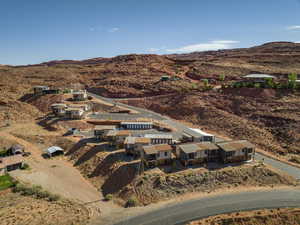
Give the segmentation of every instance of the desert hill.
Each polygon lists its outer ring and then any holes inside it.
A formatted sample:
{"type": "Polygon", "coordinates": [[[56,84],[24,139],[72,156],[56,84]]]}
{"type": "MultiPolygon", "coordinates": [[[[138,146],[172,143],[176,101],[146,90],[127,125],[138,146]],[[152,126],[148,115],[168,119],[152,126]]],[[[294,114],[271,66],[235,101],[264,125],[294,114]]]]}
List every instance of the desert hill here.
{"type": "Polygon", "coordinates": [[[38,118],[44,114],[32,105],[23,101],[25,95],[29,93],[33,85],[47,85],[55,87],[71,87],[80,85],[95,93],[110,97],[128,98],[133,97],[140,98],[128,103],[146,107],[171,116],[177,119],[184,120],[193,124],[233,138],[246,138],[268,151],[286,155],[299,153],[300,116],[299,109],[300,103],[299,92],[293,92],[284,90],[252,89],[248,88],[222,91],[202,91],[203,83],[200,79],[209,79],[210,83],[216,86],[236,80],[249,73],[267,73],[275,75],[280,79],[286,79],[288,74],[293,73],[300,74],[300,44],[285,42],[274,42],[250,48],[167,55],[140,55],[134,54],[119,56],[111,58],[97,58],[79,61],[69,60],[47,62],[35,65],[21,66],[0,66],[0,121],[4,124],[8,121],[13,122],[38,118]],[[159,80],[165,75],[177,78],[169,81],[159,80]],[[219,81],[219,75],[225,75],[225,81],[219,81]],[[145,100],[144,97],[152,97],[145,100]]]}

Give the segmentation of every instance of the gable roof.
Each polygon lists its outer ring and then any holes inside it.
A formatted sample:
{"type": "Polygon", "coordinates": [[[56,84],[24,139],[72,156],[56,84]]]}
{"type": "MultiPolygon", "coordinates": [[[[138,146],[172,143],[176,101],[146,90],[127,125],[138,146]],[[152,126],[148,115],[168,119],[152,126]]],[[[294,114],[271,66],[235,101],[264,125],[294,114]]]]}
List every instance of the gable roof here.
{"type": "Polygon", "coordinates": [[[18,164],[24,162],[24,159],[22,155],[18,154],[16,155],[5,157],[0,159],[1,163],[0,161],[0,168],[4,168],[8,166],[18,164]]]}
{"type": "Polygon", "coordinates": [[[167,144],[161,144],[159,145],[154,145],[148,146],[144,146],[143,149],[146,154],[156,154],[157,152],[166,151],[172,151],[172,146],[171,146],[167,144]]]}
{"type": "Polygon", "coordinates": [[[211,136],[213,137],[214,135],[207,133],[199,129],[193,128],[188,128],[184,130],[184,134],[186,134],[193,137],[201,137],[199,138],[206,136],[211,136]]]}
{"type": "Polygon", "coordinates": [[[235,151],[245,148],[254,148],[255,146],[253,144],[246,140],[240,140],[236,141],[229,141],[216,144],[223,150],[226,151],[235,151]]]}
{"type": "Polygon", "coordinates": [[[57,146],[52,146],[50,147],[45,151],[49,154],[51,154],[58,151],[63,151],[63,149],[57,146]]]}
{"type": "Polygon", "coordinates": [[[155,139],[173,139],[173,136],[169,134],[146,134],[145,136],[146,138],[155,139]]]}
{"type": "Polygon", "coordinates": [[[148,138],[142,137],[132,137],[130,136],[126,138],[124,142],[124,144],[137,144],[135,143],[147,144],[151,142],[152,141],[148,138]]]}

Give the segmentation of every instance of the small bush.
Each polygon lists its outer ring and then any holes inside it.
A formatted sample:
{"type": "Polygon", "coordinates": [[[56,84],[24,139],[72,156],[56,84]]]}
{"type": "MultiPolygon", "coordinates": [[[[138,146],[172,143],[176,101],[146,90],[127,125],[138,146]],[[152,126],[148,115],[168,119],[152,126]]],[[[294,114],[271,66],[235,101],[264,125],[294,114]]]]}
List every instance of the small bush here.
{"type": "Polygon", "coordinates": [[[24,163],[21,168],[23,170],[29,170],[30,168],[30,166],[26,163],[24,163]]]}
{"type": "Polygon", "coordinates": [[[19,193],[22,195],[27,196],[31,196],[40,199],[44,199],[50,201],[58,201],[60,198],[60,196],[55,194],[52,194],[42,189],[42,187],[38,185],[28,186],[19,183],[11,190],[15,193],[19,193]]]}
{"type": "Polygon", "coordinates": [[[126,202],[126,206],[124,206],[128,208],[129,207],[136,207],[138,205],[138,201],[134,198],[132,198],[128,199],[128,201],[126,202]]]}
{"type": "Polygon", "coordinates": [[[113,199],[113,195],[112,194],[109,194],[105,195],[105,196],[104,200],[107,201],[109,201],[113,199]]]}

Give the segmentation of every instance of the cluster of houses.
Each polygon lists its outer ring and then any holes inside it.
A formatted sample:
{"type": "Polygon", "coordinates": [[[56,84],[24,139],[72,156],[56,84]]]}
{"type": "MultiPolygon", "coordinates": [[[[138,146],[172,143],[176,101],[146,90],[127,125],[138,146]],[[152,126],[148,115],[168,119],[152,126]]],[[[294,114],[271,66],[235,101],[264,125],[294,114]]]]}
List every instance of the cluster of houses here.
{"type": "MultiPolygon", "coordinates": [[[[83,119],[85,115],[85,113],[91,110],[91,106],[88,104],[70,104],[60,103],[56,103],[51,105],[51,109],[53,114],[59,117],[64,117],[68,119],[83,119]]],[[[73,95],[72,100],[77,102],[79,101],[83,101],[87,100],[87,96],[86,90],[82,91],[73,92],[73,95]]]]}
{"type": "Polygon", "coordinates": [[[253,159],[255,152],[255,146],[246,140],[230,141],[217,141],[214,135],[206,133],[199,129],[189,128],[184,131],[181,140],[179,141],[174,138],[172,134],[166,133],[151,133],[140,135],[133,134],[133,130],[140,130],[151,129],[153,125],[152,122],[133,122],[121,122],[117,125],[99,125],[95,127],[94,132],[96,138],[107,142],[112,146],[124,147],[127,154],[141,157],[142,162],[148,167],[153,167],[161,165],[166,165],[172,163],[175,159],[180,161],[185,166],[212,162],[233,163],[248,161],[253,159]]]}
{"type": "Polygon", "coordinates": [[[0,155],[0,176],[3,175],[8,172],[11,171],[22,168],[23,164],[24,164],[24,160],[23,156],[24,152],[24,147],[20,145],[16,144],[17,145],[14,145],[10,148],[1,154],[0,155]]]}

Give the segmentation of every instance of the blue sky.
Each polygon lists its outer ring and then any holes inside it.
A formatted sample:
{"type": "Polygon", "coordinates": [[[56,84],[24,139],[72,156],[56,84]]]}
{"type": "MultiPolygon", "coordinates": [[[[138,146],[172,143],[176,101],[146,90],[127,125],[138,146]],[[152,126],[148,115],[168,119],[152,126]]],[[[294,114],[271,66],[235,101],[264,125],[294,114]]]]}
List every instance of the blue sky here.
{"type": "Polygon", "coordinates": [[[9,64],[13,65],[30,64],[59,59],[84,59],[96,57],[109,57],[123,54],[138,53],[145,53],[164,54],[243,47],[247,47],[273,41],[287,41],[300,42],[300,0],[254,0],[250,1],[234,0],[113,0],[106,1],[100,0],[13,0],[6,1],[2,0],[0,10],[0,64],[9,64]]]}

